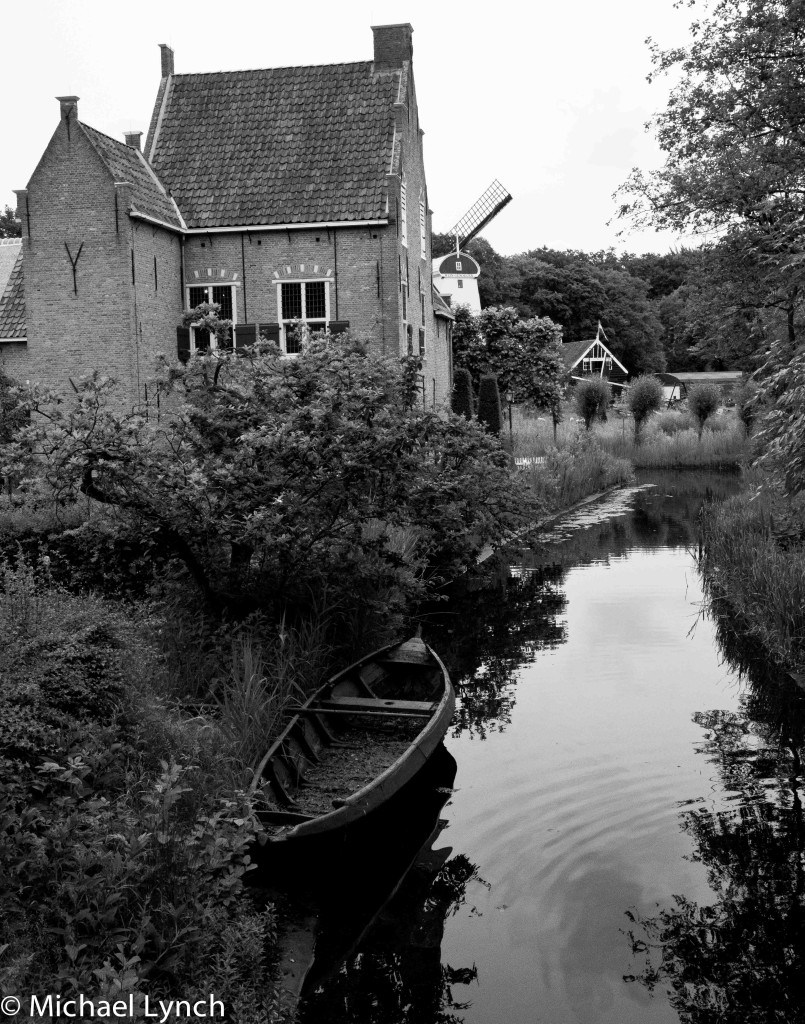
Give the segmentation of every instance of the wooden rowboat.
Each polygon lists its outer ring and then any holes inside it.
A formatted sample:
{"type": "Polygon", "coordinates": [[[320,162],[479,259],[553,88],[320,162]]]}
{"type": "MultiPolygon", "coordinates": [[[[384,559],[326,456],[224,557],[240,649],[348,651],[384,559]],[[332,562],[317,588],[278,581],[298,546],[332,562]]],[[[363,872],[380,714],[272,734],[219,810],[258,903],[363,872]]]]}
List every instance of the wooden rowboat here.
{"type": "MultiPolygon", "coordinates": [[[[445,667],[437,654],[417,636],[376,650],[331,678],[298,709],[257,767],[252,790],[262,795],[260,844],[266,854],[292,846],[294,853],[317,839],[340,840],[398,794],[422,769],[442,741],[455,711],[455,694],[445,667]]],[[[267,858],[257,855],[258,862],[267,858]]]]}

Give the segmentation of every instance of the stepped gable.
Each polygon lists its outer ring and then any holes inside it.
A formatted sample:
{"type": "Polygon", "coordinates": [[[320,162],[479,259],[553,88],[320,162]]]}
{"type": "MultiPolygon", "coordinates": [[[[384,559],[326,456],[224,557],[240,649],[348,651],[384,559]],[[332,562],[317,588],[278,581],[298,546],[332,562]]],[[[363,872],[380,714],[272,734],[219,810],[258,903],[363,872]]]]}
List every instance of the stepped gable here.
{"type": "Polygon", "coordinates": [[[394,105],[398,97],[402,71],[378,72],[370,61],[353,63],[243,71],[171,75],[157,100],[153,131],[146,150],[157,174],[172,194],[189,228],[298,224],[373,220],[387,218],[387,175],[392,169],[394,141],[394,105]]]}
{"type": "Polygon", "coordinates": [[[81,126],[113,176],[116,182],[129,181],[132,186],[131,195],[134,211],[179,229],[183,227],[182,221],[175,205],[138,148],[124,144],[81,122],[81,126]]]}

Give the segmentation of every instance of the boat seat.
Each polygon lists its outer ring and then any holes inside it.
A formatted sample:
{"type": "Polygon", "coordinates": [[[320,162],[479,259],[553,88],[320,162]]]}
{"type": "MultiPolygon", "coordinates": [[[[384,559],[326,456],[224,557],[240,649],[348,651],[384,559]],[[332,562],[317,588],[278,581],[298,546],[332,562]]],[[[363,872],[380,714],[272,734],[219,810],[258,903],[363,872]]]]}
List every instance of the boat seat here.
{"type": "Polygon", "coordinates": [[[435,702],[353,697],[338,697],[328,700],[323,700],[310,707],[310,712],[353,714],[388,715],[397,716],[430,718],[433,714],[435,702]]]}

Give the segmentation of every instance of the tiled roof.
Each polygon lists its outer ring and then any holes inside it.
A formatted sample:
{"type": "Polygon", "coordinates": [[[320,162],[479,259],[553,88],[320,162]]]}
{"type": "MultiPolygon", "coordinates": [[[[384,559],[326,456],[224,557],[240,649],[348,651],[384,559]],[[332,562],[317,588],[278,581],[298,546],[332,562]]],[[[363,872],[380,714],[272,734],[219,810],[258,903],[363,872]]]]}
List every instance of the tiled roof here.
{"type": "Polygon", "coordinates": [[[132,183],[132,202],[137,212],[178,228],[182,226],[176,207],[148,165],[143,155],[139,150],[118,141],[82,123],[82,127],[117,182],[127,181],[132,183]]]}
{"type": "Polygon", "coordinates": [[[580,360],[585,352],[595,343],[595,339],[590,340],[571,342],[564,342],[562,346],[562,354],[567,368],[570,369],[580,360]]]}
{"type": "Polygon", "coordinates": [[[160,179],[171,192],[189,228],[376,220],[386,218],[386,176],[391,169],[394,132],[393,106],[397,98],[400,73],[374,74],[372,62],[217,73],[175,75],[170,78],[154,139],[149,138],[147,153],[160,179]]]}
{"type": "Polygon", "coordinates": [[[14,340],[26,337],[24,292],[23,285],[23,254],[21,244],[17,251],[16,258],[4,291],[0,300],[0,340],[14,340]]]}
{"type": "Polygon", "coordinates": [[[18,237],[11,238],[0,238],[0,297],[1,297],[16,262],[17,257],[22,245],[22,239],[18,237]]]}

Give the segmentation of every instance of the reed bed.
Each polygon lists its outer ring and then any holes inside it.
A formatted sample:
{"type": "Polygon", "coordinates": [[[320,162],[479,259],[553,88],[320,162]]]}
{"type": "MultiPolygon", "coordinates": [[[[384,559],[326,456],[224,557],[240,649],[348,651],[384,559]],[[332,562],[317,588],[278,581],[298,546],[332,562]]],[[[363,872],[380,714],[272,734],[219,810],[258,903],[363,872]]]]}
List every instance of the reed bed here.
{"type": "Polygon", "coordinates": [[[534,493],[549,512],[557,511],[568,507],[587,496],[614,486],[622,486],[633,481],[633,471],[629,462],[613,455],[603,449],[593,435],[576,435],[565,448],[549,448],[539,464],[524,466],[518,470],[528,481],[534,493]]]}
{"type": "MultiPolygon", "coordinates": [[[[685,411],[666,410],[652,417],[644,429],[641,444],[635,446],[633,422],[616,408],[611,410],[607,422],[596,424],[590,432],[605,451],[616,458],[628,460],[636,468],[674,469],[679,468],[713,468],[739,465],[749,458],[750,448],[744,428],[732,411],[726,411],[712,418],[704,429],[701,439],[690,415],[685,411]]],[[[549,417],[529,415],[520,409],[514,412],[511,435],[514,458],[541,458],[556,446],[561,450],[569,448],[580,434],[585,433],[582,419],[568,415],[559,426],[555,444],[553,427],[549,417]]]]}
{"type": "Polygon", "coordinates": [[[736,496],[710,509],[703,518],[703,553],[699,565],[711,596],[725,604],[731,613],[737,616],[742,626],[774,661],[797,671],[805,665],[805,501],[783,504],[773,491],[767,488],[736,496]]]}

